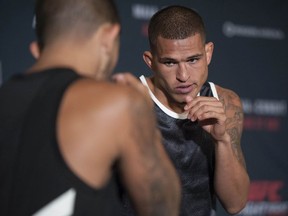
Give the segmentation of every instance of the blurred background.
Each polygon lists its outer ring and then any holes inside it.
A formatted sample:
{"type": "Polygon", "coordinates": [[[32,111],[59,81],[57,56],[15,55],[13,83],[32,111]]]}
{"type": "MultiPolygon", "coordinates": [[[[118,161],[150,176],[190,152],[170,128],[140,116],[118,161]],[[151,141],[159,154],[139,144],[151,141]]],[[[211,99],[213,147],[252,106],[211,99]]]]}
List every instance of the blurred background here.
{"type": "MultiPolygon", "coordinates": [[[[158,9],[171,4],[178,4],[195,8],[202,16],[206,24],[208,40],[214,42],[215,47],[212,62],[209,68],[209,76],[208,80],[227,88],[233,89],[242,99],[245,114],[244,129],[242,140],[242,146],[251,180],[251,185],[249,195],[249,200],[244,210],[238,215],[249,216],[288,216],[288,119],[287,115],[288,81],[288,0],[282,0],[186,0],[124,0],[116,0],[122,21],[122,26],[120,56],[115,72],[130,71],[137,76],[144,75],[149,76],[150,72],[142,60],[142,53],[148,49],[147,28],[149,19],[158,9]]],[[[29,43],[36,38],[32,27],[33,19],[33,0],[0,0],[0,84],[16,73],[23,73],[34,61],[29,52],[29,43]]],[[[227,215],[223,210],[220,204],[218,204],[218,216],[227,215]]]]}

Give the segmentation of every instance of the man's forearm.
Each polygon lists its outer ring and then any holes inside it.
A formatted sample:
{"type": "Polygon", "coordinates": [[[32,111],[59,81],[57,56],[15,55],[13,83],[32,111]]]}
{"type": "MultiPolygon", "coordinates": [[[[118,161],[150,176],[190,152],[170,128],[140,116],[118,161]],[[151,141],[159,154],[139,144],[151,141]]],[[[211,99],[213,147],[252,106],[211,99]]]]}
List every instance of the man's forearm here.
{"type": "Polygon", "coordinates": [[[216,193],[219,199],[223,206],[230,214],[234,214],[239,212],[245,206],[247,199],[249,187],[249,177],[246,171],[245,166],[241,161],[237,155],[236,155],[231,142],[217,142],[215,149],[215,156],[216,160],[215,175],[214,184],[216,193]]]}

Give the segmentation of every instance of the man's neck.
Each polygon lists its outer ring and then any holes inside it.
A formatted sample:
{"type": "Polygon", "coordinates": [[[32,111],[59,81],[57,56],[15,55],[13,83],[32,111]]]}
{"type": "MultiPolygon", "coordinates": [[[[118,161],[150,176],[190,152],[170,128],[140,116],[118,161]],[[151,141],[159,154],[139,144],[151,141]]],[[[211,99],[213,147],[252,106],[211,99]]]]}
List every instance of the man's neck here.
{"type": "Polygon", "coordinates": [[[83,76],[93,78],[98,78],[97,75],[101,76],[102,75],[95,72],[98,71],[98,58],[96,57],[91,60],[91,56],[89,54],[89,49],[87,49],[85,45],[76,47],[69,45],[67,42],[66,44],[62,44],[50,46],[44,49],[41,53],[39,58],[36,62],[28,71],[28,73],[33,72],[41,71],[48,68],[53,68],[57,67],[68,68],[75,70],[75,72],[83,76]]]}
{"type": "Polygon", "coordinates": [[[176,101],[171,98],[170,97],[165,91],[158,87],[157,83],[155,83],[155,79],[153,79],[153,77],[147,79],[147,83],[150,89],[155,96],[164,106],[170,110],[179,114],[183,113],[184,111],[184,107],[186,104],[187,103],[183,103],[183,104],[176,101]]]}

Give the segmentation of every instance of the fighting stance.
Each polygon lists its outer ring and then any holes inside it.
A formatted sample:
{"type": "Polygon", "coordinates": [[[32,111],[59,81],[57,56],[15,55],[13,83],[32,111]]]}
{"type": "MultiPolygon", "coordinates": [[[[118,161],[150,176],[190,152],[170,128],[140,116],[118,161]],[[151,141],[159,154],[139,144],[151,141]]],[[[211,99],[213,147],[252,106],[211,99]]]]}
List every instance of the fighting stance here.
{"type": "Polygon", "coordinates": [[[229,213],[234,214],[238,212],[245,206],[249,187],[249,178],[246,171],[245,164],[240,145],[243,121],[243,112],[240,99],[233,91],[226,89],[212,83],[207,82],[208,72],[208,66],[212,58],[213,46],[211,42],[206,43],[204,24],[199,14],[193,10],[182,6],[170,6],[159,11],[150,20],[148,32],[151,51],[145,51],[143,57],[145,62],[154,73],[150,78],[140,77],[143,84],[149,88],[150,94],[155,104],[155,108],[158,120],[158,126],[162,132],[165,148],[177,169],[181,179],[182,189],[181,216],[206,216],[215,214],[215,200],[217,196],[223,206],[229,213]]]}
{"type": "Polygon", "coordinates": [[[179,6],[171,6],[160,11],[151,18],[148,30],[150,47],[151,51],[145,51],[143,57],[145,62],[153,72],[153,76],[146,79],[142,76],[141,81],[148,86],[152,98],[155,104],[159,127],[164,138],[164,144],[181,177],[182,185],[182,198],[181,215],[206,216],[212,213],[215,208],[215,194],[226,209],[231,215],[238,212],[245,206],[249,185],[249,178],[246,171],[244,159],[240,145],[243,121],[243,112],[239,97],[232,91],[207,82],[208,72],[208,66],[211,61],[213,50],[213,42],[206,43],[204,24],[200,15],[191,9],[179,6]]]}
{"type": "Polygon", "coordinates": [[[140,83],[128,86],[124,84],[117,84],[107,81],[118,59],[120,23],[115,6],[111,0],[85,0],[81,1],[65,0],[37,0],[36,5],[36,27],[38,43],[40,50],[34,49],[33,53],[40,56],[35,64],[24,73],[14,76],[0,88],[0,174],[0,215],[54,215],[119,215],[122,207],[119,199],[120,188],[126,190],[138,215],[179,215],[180,195],[180,186],[177,174],[161,143],[161,135],[157,128],[153,106],[146,88],[140,83]]]}

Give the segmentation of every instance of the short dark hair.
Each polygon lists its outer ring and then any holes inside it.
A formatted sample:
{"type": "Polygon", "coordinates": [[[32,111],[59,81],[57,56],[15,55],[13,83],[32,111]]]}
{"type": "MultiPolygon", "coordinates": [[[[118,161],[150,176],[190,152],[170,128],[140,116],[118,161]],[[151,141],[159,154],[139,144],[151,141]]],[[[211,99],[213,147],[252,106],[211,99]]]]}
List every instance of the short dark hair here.
{"type": "Polygon", "coordinates": [[[113,0],[36,0],[35,10],[36,18],[36,32],[37,38],[40,48],[43,48],[50,41],[59,36],[73,31],[82,36],[89,37],[91,33],[98,29],[100,25],[106,22],[115,23],[120,23],[120,19],[115,5],[113,0]]]}
{"type": "Polygon", "coordinates": [[[206,36],[204,23],[202,18],[194,9],[183,6],[177,5],[171,5],[160,10],[154,14],[150,20],[148,30],[149,41],[151,50],[153,50],[156,44],[157,38],[160,36],[166,39],[184,39],[188,37],[192,36],[198,33],[200,34],[204,44],[206,40],[206,36]]]}

